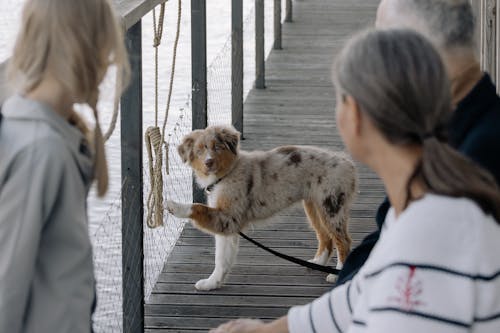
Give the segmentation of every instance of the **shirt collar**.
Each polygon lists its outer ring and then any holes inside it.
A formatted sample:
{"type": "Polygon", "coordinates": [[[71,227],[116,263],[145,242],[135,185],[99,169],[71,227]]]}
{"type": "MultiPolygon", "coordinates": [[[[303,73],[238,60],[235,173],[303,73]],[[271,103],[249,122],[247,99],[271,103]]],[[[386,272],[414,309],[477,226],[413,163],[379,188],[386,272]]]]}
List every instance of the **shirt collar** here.
{"type": "Polygon", "coordinates": [[[10,119],[31,120],[42,121],[48,123],[71,147],[78,151],[81,142],[84,138],[83,134],[77,128],[73,126],[65,119],[58,114],[47,104],[24,97],[20,95],[12,95],[13,102],[19,107],[13,108],[6,108],[3,112],[5,117],[10,119]]]}
{"type": "Polygon", "coordinates": [[[18,94],[14,95],[5,102],[5,107],[1,110],[5,119],[12,119],[32,121],[41,121],[46,123],[63,139],[77,163],[85,183],[89,183],[93,177],[93,160],[92,151],[85,136],[79,129],[72,125],[64,118],[58,114],[48,105],[44,103],[27,98],[18,94]],[[9,107],[10,104],[14,107],[9,107]]]}

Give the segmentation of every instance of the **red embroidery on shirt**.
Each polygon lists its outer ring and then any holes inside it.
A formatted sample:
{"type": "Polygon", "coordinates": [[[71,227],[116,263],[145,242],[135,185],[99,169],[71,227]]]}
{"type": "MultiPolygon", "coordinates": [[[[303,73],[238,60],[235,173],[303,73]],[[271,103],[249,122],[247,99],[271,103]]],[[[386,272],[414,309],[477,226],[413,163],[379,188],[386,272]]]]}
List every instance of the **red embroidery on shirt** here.
{"type": "Polygon", "coordinates": [[[424,305],[424,303],[418,299],[421,294],[423,290],[421,281],[416,279],[415,278],[416,267],[410,265],[409,272],[404,275],[399,277],[396,282],[395,288],[398,293],[398,296],[393,296],[388,298],[388,302],[392,303],[396,302],[402,308],[407,311],[413,310],[416,306],[424,305]]]}

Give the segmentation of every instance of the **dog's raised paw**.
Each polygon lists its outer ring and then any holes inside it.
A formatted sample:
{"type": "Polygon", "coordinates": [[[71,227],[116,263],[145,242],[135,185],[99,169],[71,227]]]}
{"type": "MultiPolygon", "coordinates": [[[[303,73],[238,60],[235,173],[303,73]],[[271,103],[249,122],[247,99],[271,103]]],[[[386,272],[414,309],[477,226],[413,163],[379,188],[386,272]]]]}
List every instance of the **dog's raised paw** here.
{"type": "Polygon", "coordinates": [[[222,283],[215,280],[208,278],[210,279],[204,279],[200,280],[195,284],[195,288],[200,291],[207,291],[217,289],[222,285],[222,283]]]}
{"type": "Polygon", "coordinates": [[[189,218],[191,214],[191,205],[189,204],[182,204],[171,200],[167,200],[167,209],[170,213],[179,218],[189,218]]]}

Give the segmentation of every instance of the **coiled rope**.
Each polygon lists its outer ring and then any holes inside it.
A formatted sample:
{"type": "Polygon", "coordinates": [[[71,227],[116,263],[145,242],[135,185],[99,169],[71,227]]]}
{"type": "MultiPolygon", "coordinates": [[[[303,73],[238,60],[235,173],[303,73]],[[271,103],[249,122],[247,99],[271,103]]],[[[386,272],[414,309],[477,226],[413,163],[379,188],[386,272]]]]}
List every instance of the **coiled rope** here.
{"type": "Polygon", "coordinates": [[[177,49],[180,33],[180,26],[182,11],[181,0],[178,0],[178,11],[176,33],[173,49],[171,72],[168,95],[162,129],[158,128],[158,48],[161,43],[164,22],[165,8],[165,3],[161,4],[159,17],[157,25],[156,18],[156,12],[153,8],[153,21],[154,37],[153,46],[155,49],[155,126],[148,127],[145,133],[145,139],[148,155],[150,186],[147,202],[147,216],[146,220],[148,227],[153,228],[163,225],[164,208],[163,203],[163,179],[162,175],[163,161],[163,146],[165,146],[165,164],[167,176],[169,173],[169,147],[165,139],[166,126],[169,112],[174,80],[177,54],[177,49]]]}

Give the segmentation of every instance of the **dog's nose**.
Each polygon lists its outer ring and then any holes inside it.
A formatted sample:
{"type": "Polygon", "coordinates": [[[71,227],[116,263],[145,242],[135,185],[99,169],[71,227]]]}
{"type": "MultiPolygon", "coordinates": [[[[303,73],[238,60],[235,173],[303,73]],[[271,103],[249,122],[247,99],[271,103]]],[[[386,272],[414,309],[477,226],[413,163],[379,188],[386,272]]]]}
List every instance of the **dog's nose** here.
{"type": "Polygon", "coordinates": [[[214,163],[214,160],[212,159],[207,159],[206,161],[205,159],[205,164],[208,169],[209,167],[209,169],[213,167],[214,163]]]}

